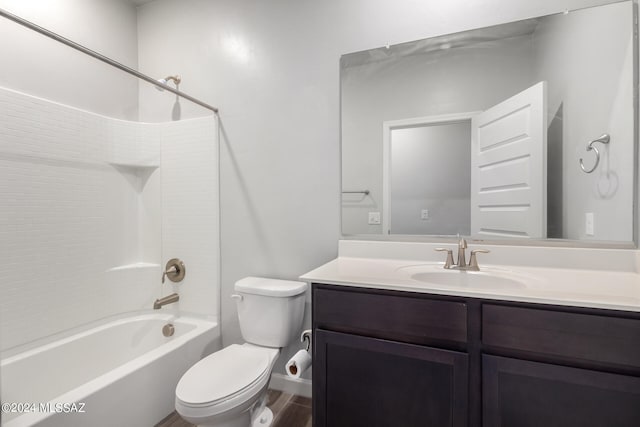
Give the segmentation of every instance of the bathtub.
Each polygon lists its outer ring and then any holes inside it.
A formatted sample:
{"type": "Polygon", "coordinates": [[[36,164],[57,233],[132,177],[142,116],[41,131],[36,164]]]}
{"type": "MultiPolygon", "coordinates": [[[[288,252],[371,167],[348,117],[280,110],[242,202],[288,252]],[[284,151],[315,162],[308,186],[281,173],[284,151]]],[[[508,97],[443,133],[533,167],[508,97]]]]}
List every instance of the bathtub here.
{"type": "Polygon", "coordinates": [[[2,425],[6,427],[36,426],[57,427],[89,426],[94,427],[128,426],[135,427],[152,426],[174,410],[175,388],[179,379],[187,369],[204,356],[218,349],[220,332],[217,324],[211,320],[154,313],[136,313],[124,318],[112,319],[77,332],[3,358],[0,364],[0,393],[2,404],[2,425]],[[161,328],[171,322],[176,330],[173,336],[165,338],[161,328]]]}

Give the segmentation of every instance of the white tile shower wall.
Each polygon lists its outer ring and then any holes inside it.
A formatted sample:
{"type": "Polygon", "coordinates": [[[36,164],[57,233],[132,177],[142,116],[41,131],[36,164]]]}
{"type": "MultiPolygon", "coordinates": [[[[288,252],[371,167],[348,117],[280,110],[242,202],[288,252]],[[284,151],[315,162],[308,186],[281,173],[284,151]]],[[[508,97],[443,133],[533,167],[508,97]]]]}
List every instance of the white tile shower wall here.
{"type": "Polygon", "coordinates": [[[0,269],[3,279],[0,283],[0,337],[3,350],[112,314],[149,307],[158,290],[159,266],[143,268],[139,262],[160,262],[160,222],[152,218],[159,215],[159,172],[154,172],[160,161],[159,125],[127,123],[5,89],[0,89],[0,212],[0,236],[3,262],[0,269]],[[144,235],[140,231],[139,220],[143,215],[159,226],[154,233],[146,227],[144,235]],[[155,190],[155,195],[143,193],[155,190]]]}
{"type": "Polygon", "coordinates": [[[186,272],[184,280],[177,285],[167,281],[163,288],[164,295],[174,291],[180,294],[179,310],[214,316],[219,316],[219,288],[220,262],[219,197],[218,122],[215,116],[206,117],[162,124],[162,231],[163,235],[162,247],[163,263],[172,258],[180,258],[185,262],[186,272]]]}

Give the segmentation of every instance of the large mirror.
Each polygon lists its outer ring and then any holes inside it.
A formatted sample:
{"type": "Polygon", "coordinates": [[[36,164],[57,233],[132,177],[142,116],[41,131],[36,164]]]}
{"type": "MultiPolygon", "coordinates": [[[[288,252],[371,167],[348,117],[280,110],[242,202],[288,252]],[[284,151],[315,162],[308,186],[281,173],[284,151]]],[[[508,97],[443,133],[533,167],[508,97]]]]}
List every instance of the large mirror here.
{"type": "Polygon", "coordinates": [[[630,244],[635,240],[636,119],[634,98],[637,72],[634,29],[635,3],[626,1],[349,54],[341,57],[342,193],[342,231],[345,236],[378,235],[396,237],[409,235],[450,236],[458,234],[484,240],[564,239],[573,241],[630,244]]]}

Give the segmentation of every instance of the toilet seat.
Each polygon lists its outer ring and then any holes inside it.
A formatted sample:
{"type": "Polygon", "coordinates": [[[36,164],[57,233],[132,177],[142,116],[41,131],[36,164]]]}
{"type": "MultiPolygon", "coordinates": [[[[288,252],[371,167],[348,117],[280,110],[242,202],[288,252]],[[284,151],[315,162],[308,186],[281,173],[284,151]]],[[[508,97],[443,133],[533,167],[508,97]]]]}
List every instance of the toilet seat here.
{"type": "Polygon", "coordinates": [[[249,401],[266,386],[270,376],[272,362],[278,353],[278,349],[234,344],[210,355],[198,362],[183,375],[176,388],[176,408],[196,416],[210,416],[222,413],[249,401]]]}

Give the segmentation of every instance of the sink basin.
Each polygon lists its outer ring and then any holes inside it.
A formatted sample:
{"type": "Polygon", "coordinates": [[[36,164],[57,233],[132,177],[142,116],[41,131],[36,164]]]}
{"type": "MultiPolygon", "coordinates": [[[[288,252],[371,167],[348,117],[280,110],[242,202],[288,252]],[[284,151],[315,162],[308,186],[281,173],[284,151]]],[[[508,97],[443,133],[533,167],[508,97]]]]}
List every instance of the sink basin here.
{"type": "Polygon", "coordinates": [[[443,269],[442,264],[422,264],[399,267],[396,272],[409,279],[434,286],[439,286],[460,288],[487,289],[496,290],[521,289],[527,287],[526,278],[509,270],[495,267],[486,267],[479,271],[451,270],[443,269]]]}
{"type": "Polygon", "coordinates": [[[411,275],[411,279],[422,282],[437,285],[467,287],[484,287],[493,289],[518,288],[524,288],[525,284],[519,280],[489,273],[479,272],[452,270],[454,271],[438,271],[418,272],[411,275]]]}

